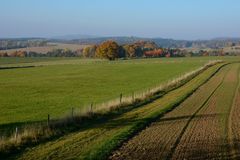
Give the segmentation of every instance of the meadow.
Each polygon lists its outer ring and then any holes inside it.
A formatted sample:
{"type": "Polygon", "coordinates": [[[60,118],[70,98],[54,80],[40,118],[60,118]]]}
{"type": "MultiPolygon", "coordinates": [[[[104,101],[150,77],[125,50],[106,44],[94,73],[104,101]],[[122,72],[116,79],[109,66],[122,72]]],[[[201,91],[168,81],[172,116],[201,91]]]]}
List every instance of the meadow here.
{"type": "Polygon", "coordinates": [[[46,54],[48,52],[53,50],[54,49],[66,49],[66,48],[71,50],[73,51],[77,51],[75,50],[81,49],[89,45],[70,44],[60,43],[48,43],[48,45],[47,46],[39,47],[33,47],[25,48],[9,49],[0,51],[1,52],[8,52],[6,53],[10,54],[16,51],[28,51],[40,53],[46,54]]]}
{"type": "Polygon", "coordinates": [[[112,62],[101,60],[87,60],[72,58],[40,58],[20,59],[5,58],[0,60],[0,66],[13,66],[36,65],[36,67],[30,68],[24,68],[0,70],[0,124],[5,124],[45,120],[48,114],[55,118],[62,116],[69,113],[73,107],[77,110],[88,106],[92,103],[97,104],[113,99],[118,98],[121,93],[124,95],[130,95],[133,93],[141,92],[172,79],[201,66],[210,60],[206,58],[172,59],[146,59],[119,61],[112,62]],[[7,64],[7,59],[9,63],[7,64]]]}

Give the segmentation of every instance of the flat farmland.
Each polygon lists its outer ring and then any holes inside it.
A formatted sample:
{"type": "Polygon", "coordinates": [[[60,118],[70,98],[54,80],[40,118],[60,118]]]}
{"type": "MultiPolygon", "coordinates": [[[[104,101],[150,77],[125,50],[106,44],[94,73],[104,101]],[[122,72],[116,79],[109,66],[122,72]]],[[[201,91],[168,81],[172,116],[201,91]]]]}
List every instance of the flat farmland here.
{"type": "Polygon", "coordinates": [[[76,50],[85,48],[85,47],[89,45],[70,44],[60,43],[48,43],[48,45],[47,46],[37,47],[22,48],[12,49],[4,50],[0,50],[0,52],[8,52],[6,53],[10,54],[16,51],[27,51],[40,53],[45,54],[48,52],[53,50],[54,49],[69,49],[73,51],[77,51],[76,50]]]}
{"type": "Polygon", "coordinates": [[[120,93],[124,95],[130,95],[134,92],[140,92],[160,84],[167,82],[167,81],[201,66],[211,59],[206,58],[153,59],[131,60],[110,62],[101,60],[86,60],[74,58],[41,59],[31,59],[27,60],[21,59],[13,59],[9,58],[9,63],[7,63],[8,58],[0,59],[1,66],[23,66],[28,65],[37,67],[28,68],[6,69],[0,71],[0,124],[6,124],[39,121],[46,119],[48,113],[55,118],[60,117],[70,112],[71,108],[80,109],[93,103],[101,103],[119,97],[120,93]]]}
{"type": "Polygon", "coordinates": [[[14,158],[19,159],[106,159],[109,152],[121,143],[125,139],[140,129],[142,129],[146,124],[155,119],[162,114],[167,110],[174,107],[174,105],[179,103],[185,99],[190,94],[209,79],[223,64],[217,64],[197,76],[184,85],[168,93],[162,97],[148,104],[140,106],[122,114],[108,121],[101,122],[101,121],[94,123],[88,125],[77,132],[65,135],[58,139],[41,144],[35,147],[30,148],[22,154],[14,158]]]}
{"type": "Polygon", "coordinates": [[[145,159],[150,157],[150,159],[235,159],[240,159],[239,142],[239,94],[239,75],[240,63],[236,64],[232,64],[222,68],[218,73],[179,106],[171,112],[168,113],[122,145],[119,149],[112,153],[111,159],[145,159]]]}
{"type": "MultiPolygon", "coordinates": [[[[240,85],[239,78],[240,64],[235,57],[217,57],[225,61],[208,66],[199,72],[189,72],[197,69],[216,57],[201,57],[203,58],[167,58],[109,61],[97,59],[62,58],[52,59],[11,59],[8,64],[6,59],[2,59],[1,67],[10,67],[6,69],[1,69],[0,95],[0,132],[10,133],[15,126],[24,125],[28,122],[34,123],[40,121],[46,121],[48,114],[57,119],[71,114],[72,108],[79,111],[90,108],[91,103],[98,104],[114,99],[119,102],[119,95],[130,96],[134,93],[145,93],[161,84],[165,84],[171,80],[175,80],[178,85],[168,90],[161,90],[164,92],[156,92],[155,98],[138,103],[133,103],[124,110],[114,110],[114,114],[106,114],[86,122],[76,121],[79,126],[68,132],[66,128],[74,127],[75,123],[71,122],[66,125],[56,127],[56,133],[62,129],[67,131],[55,136],[35,142],[30,141],[18,152],[9,155],[6,141],[0,141],[0,154],[7,158],[23,160],[40,159],[118,159],[226,159],[240,158],[240,153],[238,149],[240,145],[239,116],[239,97],[240,85]],[[184,80],[176,81],[176,78],[186,73],[195,75],[184,80]],[[30,68],[20,68],[25,66],[33,66],[30,68]]],[[[29,131],[25,129],[21,136],[27,131],[31,134],[31,127],[29,131]]]]}

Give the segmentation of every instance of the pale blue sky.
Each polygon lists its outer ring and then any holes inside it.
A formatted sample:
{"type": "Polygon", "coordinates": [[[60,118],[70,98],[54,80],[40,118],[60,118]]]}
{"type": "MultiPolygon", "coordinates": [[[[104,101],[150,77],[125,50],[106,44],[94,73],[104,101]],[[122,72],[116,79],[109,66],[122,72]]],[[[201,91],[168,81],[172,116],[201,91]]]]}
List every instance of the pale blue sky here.
{"type": "Polygon", "coordinates": [[[61,35],[76,34],[107,36],[129,36],[152,37],[157,37],[181,39],[205,39],[217,37],[240,37],[240,0],[0,0],[0,37],[48,37],[61,35]]]}

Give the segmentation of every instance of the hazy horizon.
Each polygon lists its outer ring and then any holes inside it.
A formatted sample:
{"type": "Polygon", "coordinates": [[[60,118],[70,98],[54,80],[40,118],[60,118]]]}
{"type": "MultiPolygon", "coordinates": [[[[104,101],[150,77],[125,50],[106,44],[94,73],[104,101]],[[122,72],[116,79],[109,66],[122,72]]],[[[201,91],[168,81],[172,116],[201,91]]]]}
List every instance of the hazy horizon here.
{"type": "Polygon", "coordinates": [[[65,35],[59,35],[47,37],[41,36],[22,36],[14,37],[16,36],[10,37],[0,37],[0,39],[32,39],[30,38],[37,39],[49,39],[70,40],[79,39],[102,38],[109,38],[113,37],[115,38],[120,37],[118,38],[124,37],[126,37],[131,38],[129,37],[139,38],[157,39],[170,39],[175,40],[192,41],[204,41],[220,39],[240,39],[240,35],[239,37],[216,37],[201,39],[180,39],[168,37],[145,37],[129,35],[123,35],[125,36],[119,35],[103,35],[105,36],[97,35],[91,35],[73,34],[65,35]],[[85,37],[77,38],[63,38],[69,36],[77,37],[79,36],[83,36],[85,37]]]}
{"type": "Polygon", "coordinates": [[[103,0],[51,0],[53,1],[45,0],[38,1],[28,0],[2,0],[0,3],[0,17],[1,21],[0,34],[0,38],[42,37],[45,38],[68,35],[92,35],[100,37],[117,36],[130,36],[152,38],[166,38],[186,40],[211,39],[221,37],[240,37],[240,22],[236,19],[240,19],[240,1],[236,0],[203,0],[199,1],[187,0],[183,1],[175,0],[123,0],[119,1],[103,0]]]}

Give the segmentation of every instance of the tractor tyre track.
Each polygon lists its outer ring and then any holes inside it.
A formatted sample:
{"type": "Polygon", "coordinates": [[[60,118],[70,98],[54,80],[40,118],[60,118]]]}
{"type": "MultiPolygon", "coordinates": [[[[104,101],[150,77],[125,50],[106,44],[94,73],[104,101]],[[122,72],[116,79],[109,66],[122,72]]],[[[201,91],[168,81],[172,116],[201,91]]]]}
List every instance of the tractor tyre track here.
{"type": "Polygon", "coordinates": [[[225,77],[223,82],[218,88],[205,105],[204,109],[199,111],[196,115],[205,115],[210,114],[214,116],[210,117],[204,117],[200,119],[194,119],[186,130],[181,140],[172,155],[171,159],[231,159],[229,156],[228,142],[227,139],[228,124],[227,124],[229,116],[229,112],[231,108],[232,104],[232,97],[234,97],[235,89],[238,83],[238,79],[236,75],[239,68],[239,64],[237,65],[232,65],[230,70],[225,77]]]}
{"type": "Polygon", "coordinates": [[[229,148],[229,158],[234,159],[240,159],[240,149],[239,151],[240,145],[240,129],[239,131],[240,126],[239,122],[240,120],[240,116],[239,118],[240,112],[240,69],[239,67],[238,74],[238,85],[236,89],[235,94],[233,101],[232,106],[230,110],[228,122],[228,132],[227,139],[229,143],[228,150],[229,148]]]}
{"type": "MultiPolygon", "coordinates": [[[[174,152],[181,140],[184,134],[190,123],[198,113],[204,106],[209,100],[211,97],[222,84],[225,76],[226,67],[222,67],[217,74],[202,86],[191,96],[189,98],[193,106],[194,107],[189,107],[188,100],[184,101],[180,106],[176,108],[171,112],[168,113],[157,122],[153,123],[147,128],[131,139],[127,143],[123,144],[121,148],[114,152],[110,158],[111,159],[145,159],[151,157],[151,159],[171,159],[174,152]],[[209,86],[216,86],[213,88],[207,96],[203,94],[204,90],[209,89],[209,86]],[[199,103],[199,99],[205,99],[205,102],[200,101],[199,103]],[[201,97],[196,98],[196,95],[201,97]],[[225,72],[221,74],[220,72],[225,72]],[[210,84],[208,86],[205,84],[210,84]]],[[[211,114],[207,116],[212,116],[211,114]]],[[[198,117],[201,118],[201,116],[198,117]]]]}

